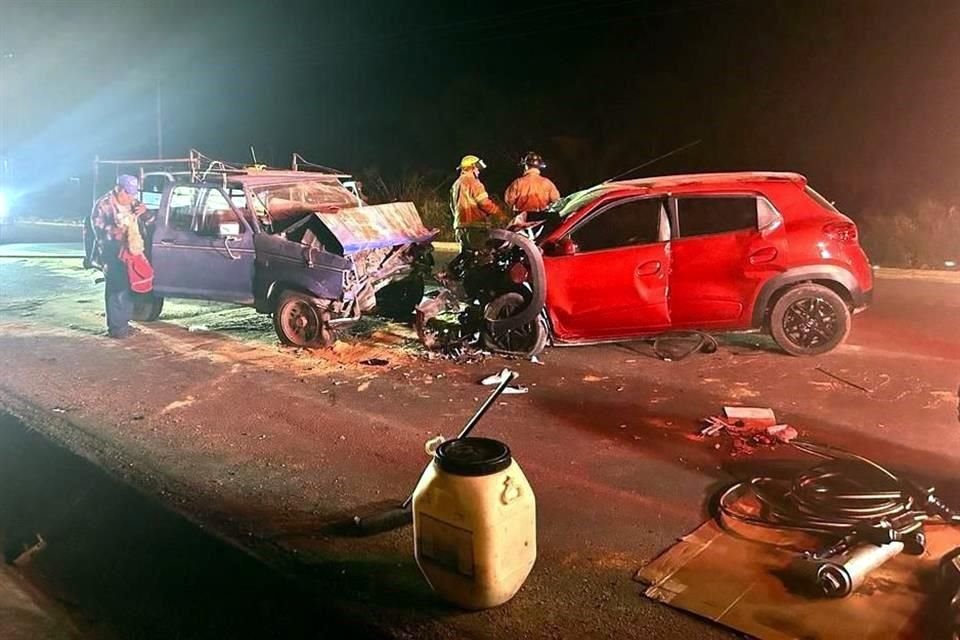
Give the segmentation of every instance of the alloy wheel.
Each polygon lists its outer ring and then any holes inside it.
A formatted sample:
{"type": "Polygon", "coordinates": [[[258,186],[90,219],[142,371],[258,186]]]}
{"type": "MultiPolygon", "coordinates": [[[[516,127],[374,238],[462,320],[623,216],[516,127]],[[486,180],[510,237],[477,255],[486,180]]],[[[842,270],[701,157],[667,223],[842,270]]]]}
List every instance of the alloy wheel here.
{"type": "Polygon", "coordinates": [[[820,297],[810,297],[797,300],[788,307],[783,317],[783,330],[789,340],[798,346],[807,349],[830,342],[836,337],[840,324],[836,311],[829,302],[820,297]]]}

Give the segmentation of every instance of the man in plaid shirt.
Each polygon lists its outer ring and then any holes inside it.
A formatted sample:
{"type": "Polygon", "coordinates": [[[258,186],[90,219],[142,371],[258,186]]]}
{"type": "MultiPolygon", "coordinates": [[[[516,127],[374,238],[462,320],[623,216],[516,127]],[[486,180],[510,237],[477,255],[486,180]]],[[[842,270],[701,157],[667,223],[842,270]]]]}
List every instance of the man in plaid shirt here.
{"type": "Polygon", "coordinates": [[[105,303],[108,334],[115,338],[127,338],[131,332],[129,322],[133,313],[133,301],[126,264],[120,258],[121,251],[129,249],[128,240],[132,235],[139,238],[139,229],[131,233],[132,228],[138,225],[138,218],[146,212],[145,206],[136,199],[139,189],[139,179],[130,175],[120,175],[115,188],[97,200],[84,229],[86,256],[85,267],[102,269],[105,277],[105,303]]]}

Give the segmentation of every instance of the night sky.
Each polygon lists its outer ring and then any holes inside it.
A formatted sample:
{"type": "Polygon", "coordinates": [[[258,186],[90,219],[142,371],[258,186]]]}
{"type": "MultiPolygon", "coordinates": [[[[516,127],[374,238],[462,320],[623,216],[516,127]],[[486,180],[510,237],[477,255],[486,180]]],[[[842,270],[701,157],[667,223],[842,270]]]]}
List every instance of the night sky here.
{"type": "Polygon", "coordinates": [[[18,176],[53,183],[89,170],[93,156],[156,156],[157,96],[159,92],[165,156],[181,155],[191,146],[217,157],[247,162],[253,144],[261,161],[285,165],[295,149],[310,159],[355,172],[377,171],[389,180],[414,171],[444,179],[464,153],[478,153],[492,166],[487,180],[499,188],[514,173],[517,155],[530,147],[543,152],[562,191],[587,186],[693,140],[703,142],[645,170],[644,175],[704,170],[771,169],[801,171],[841,206],[861,207],[907,195],[957,195],[960,170],[960,1],[681,0],[670,2],[617,0],[530,2],[392,0],[340,2],[306,1],[242,2],[87,0],[0,0],[0,147],[18,176]]]}

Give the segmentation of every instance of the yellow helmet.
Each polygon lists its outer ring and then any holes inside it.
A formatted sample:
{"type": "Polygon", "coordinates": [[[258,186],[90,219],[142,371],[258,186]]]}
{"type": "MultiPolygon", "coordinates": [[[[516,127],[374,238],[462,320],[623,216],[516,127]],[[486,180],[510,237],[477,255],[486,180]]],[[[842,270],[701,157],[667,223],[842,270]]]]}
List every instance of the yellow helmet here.
{"type": "Polygon", "coordinates": [[[486,169],[486,164],[478,156],[472,155],[467,155],[462,158],[458,169],[462,170],[472,168],[476,166],[480,169],[486,169]]]}

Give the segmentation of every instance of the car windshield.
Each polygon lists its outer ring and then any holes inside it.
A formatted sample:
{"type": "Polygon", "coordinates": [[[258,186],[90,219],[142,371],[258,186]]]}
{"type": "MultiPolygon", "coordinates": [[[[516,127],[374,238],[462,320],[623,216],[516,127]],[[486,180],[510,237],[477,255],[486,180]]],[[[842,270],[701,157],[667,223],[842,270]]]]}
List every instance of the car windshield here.
{"type": "Polygon", "coordinates": [[[574,192],[554,203],[549,210],[552,213],[557,214],[562,218],[568,216],[601,196],[606,191],[602,186],[596,186],[582,191],[574,192]]]}
{"type": "Polygon", "coordinates": [[[338,182],[324,181],[303,181],[259,188],[254,191],[255,207],[264,210],[257,213],[267,213],[272,220],[279,220],[312,212],[336,212],[343,208],[354,207],[360,204],[354,194],[338,182]]]}

